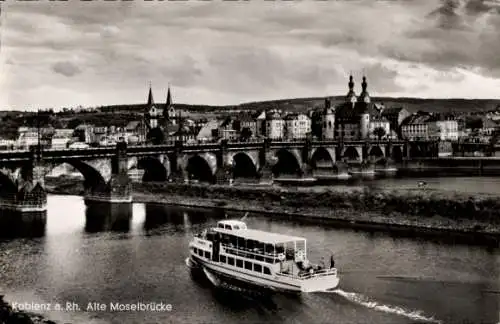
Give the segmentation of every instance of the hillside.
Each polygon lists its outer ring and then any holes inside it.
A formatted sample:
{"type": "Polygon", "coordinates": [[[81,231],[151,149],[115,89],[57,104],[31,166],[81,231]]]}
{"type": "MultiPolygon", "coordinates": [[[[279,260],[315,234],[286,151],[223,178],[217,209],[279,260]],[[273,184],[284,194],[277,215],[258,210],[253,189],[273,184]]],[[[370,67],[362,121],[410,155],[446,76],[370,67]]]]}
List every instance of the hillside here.
{"type": "MultiPolygon", "coordinates": [[[[415,112],[420,110],[424,111],[440,113],[456,112],[457,113],[466,113],[483,112],[495,109],[500,106],[500,100],[492,99],[431,99],[409,98],[372,97],[372,102],[382,103],[387,107],[393,107],[402,106],[411,112],[415,112]]],[[[307,98],[287,99],[263,102],[259,102],[245,103],[238,106],[241,109],[259,110],[268,107],[274,107],[285,110],[298,111],[303,111],[312,108],[323,106],[325,98],[307,98]]],[[[333,105],[337,105],[344,100],[344,96],[331,97],[333,105]]]]}
{"type": "MultiPolygon", "coordinates": [[[[402,106],[411,112],[415,112],[419,110],[431,112],[444,113],[454,112],[459,113],[475,113],[493,110],[500,106],[500,100],[494,99],[436,99],[404,98],[373,97],[372,102],[384,103],[386,107],[402,106]]],[[[257,102],[250,102],[232,106],[217,106],[201,105],[175,104],[175,108],[193,113],[215,113],[226,112],[232,110],[248,110],[257,111],[265,109],[273,108],[285,110],[293,112],[306,111],[310,109],[323,107],[325,97],[316,97],[314,98],[303,98],[285,99],[257,102]]],[[[132,105],[105,106],[97,108],[103,112],[143,112],[145,104],[134,104],[132,105]]],[[[341,103],[344,99],[343,95],[331,97],[333,105],[341,103]]],[[[164,107],[160,103],[158,107],[164,107]]]]}

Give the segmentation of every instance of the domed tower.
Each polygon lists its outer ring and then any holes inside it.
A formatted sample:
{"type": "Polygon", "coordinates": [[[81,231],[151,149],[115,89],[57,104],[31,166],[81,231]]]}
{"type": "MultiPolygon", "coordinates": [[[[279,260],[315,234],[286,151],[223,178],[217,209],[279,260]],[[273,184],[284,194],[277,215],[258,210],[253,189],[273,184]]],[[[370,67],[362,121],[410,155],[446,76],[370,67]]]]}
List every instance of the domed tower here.
{"type": "Polygon", "coordinates": [[[326,98],[325,101],[325,105],[322,116],[322,137],[323,139],[332,140],[335,138],[335,111],[333,107],[331,106],[331,102],[330,98],[326,98]]]}
{"type": "Polygon", "coordinates": [[[362,91],[359,97],[359,101],[362,102],[369,103],[371,102],[369,94],[367,90],[367,83],[366,78],[367,77],[363,76],[362,84],[362,91]]]}
{"type": "Polygon", "coordinates": [[[348,85],[349,89],[348,93],[346,96],[346,102],[351,103],[354,107],[354,104],[357,100],[356,95],[354,91],[354,83],[352,73],[349,77],[349,81],[348,85]]]}
{"type": "Polygon", "coordinates": [[[360,112],[360,131],[361,139],[365,139],[369,137],[370,123],[370,98],[369,94],[367,90],[367,83],[366,78],[367,77],[363,76],[362,85],[362,91],[360,95],[358,103],[363,106],[360,112]]]}

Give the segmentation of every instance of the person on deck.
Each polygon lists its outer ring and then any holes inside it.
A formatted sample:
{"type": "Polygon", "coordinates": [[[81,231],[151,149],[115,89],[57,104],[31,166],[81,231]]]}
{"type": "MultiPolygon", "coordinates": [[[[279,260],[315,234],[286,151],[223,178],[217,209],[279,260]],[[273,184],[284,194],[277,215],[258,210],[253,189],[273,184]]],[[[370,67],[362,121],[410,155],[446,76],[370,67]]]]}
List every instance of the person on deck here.
{"type": "Polygon", "coordinates": [[[331,270],[333,268],[335,268],[335,262],[333,254],[332,254],[330,258],[330,266],[331,270]]]}
{"type": "Polygon", "coordinates": [[[325,265],[324,257],[321,257],[321,259],[319,263],[319,267],[320,271],[321,269],[325,269],[326,266],[325,265]]]}

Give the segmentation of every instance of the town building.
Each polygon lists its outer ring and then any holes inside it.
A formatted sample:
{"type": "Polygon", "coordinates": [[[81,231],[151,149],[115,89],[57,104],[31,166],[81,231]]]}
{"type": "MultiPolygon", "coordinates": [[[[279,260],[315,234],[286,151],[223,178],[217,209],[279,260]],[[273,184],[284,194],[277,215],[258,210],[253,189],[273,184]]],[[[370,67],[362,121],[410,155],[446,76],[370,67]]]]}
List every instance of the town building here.
{"type": "Polygon", "coordinates": [[[219,138],[231,141],[235,141],[239,138],[240,124],[237,120],[229,116],[225,117],[219,127],[219,138]]]}
{"type": "Polygon", "coordinates": [[[439,137],[441,141],[457,141],[459,137],[458,123],[457,120],[442,117],[437,120],[436,123],[439,133],[439,137]]]}
{"type": "Polygon", "coordinates": [[[419,113],[415,113],[407,117],[403,122],[401,126],[401,133],[403,139],[414,140],[425,140],[438,139],[440,136],[438,127],[436,123],[437,119],[432,114],[428,113],[421,112],[419,113]]]}
{"type": "Polygon", "coordinates": [[[125,133],[125,139],[127,143],[142,143],[146,140],[145,135],[143,131],[145,127],[144,122],[145,121],[130,121],[126,126],[124,131],[125,133]]]}
{"type": "Polygon", "coordinates": [[[265,129],[266,135],[267,138],[275,140],[279,140],[283,139],[284,136],[285,122],[281,116],[279,112],[275,111],[273,112],[267,112],[266,115],[266,125],[265,129]]]}
{"type": "Polygon", "coordinates": [[[184,143],[192,143],[196,141],[196,135],[190,127],[186,125],[178,124],[178,130],[174,133],[169,135],[169,139],[173,141],[180,141],[184,143]]]}
{"type": "Polygon", "coordinates": [[[401,130],[400,128],[401,124],[407,117],[411,115],[411,113],[404,108],[402,107],[389,107],[387,108],[383,108],[381,113],[383,117],[389,121],[390,125],[390,129],[396,132],[396,134],[400,135],[401,134],[401,130]]]}
{"type": "Polygon", "coordinates": [[[200,130],[196,136],[196,140],[202,142],[212,142],[218,140],[218,132],[219,128],[223,121],[221,120],[216,119],[212,119],[207,122],[200,130]]]}
{"type": "Polygon", "coordinates": [[[267,114],[265,110],[264,110],[253,115],[253,119],[256,121],[256,135],[254,136],[259,137],[266,136],[267,132],[266,129],[267,121],[266,114],[267,114]]]}
{"type": "Polygon", "coordinates": [[[51,148],[54,149],[66,149],[72,141],[73,140],[73,136],[74,130],[72,129],[55,129],[55,131],[50,140],[51,140],[51,148]]]}
{"type": "Polygon", "coordinates": [[[247,140],[251,138],[255,138],[257,135],[257,120],[252,117],[253,116],[248,113],[243,113],[238,116],[238,120],[240,124],[239,129],[240,127],[240,138],[243,140],[247,140]]]}
{"type": "Polygon", "coordinates": [[[479,131],[480,135],[487,136],[491,136],[500,128],[498,123],[488,118],[484,117],[483,119],[482,117],[482,127],[479,131]]]}
{"type": "Polygon", "coordinates": [[[89,124],[80,124],[75,128],[73,137],[74,136],[76,139],[76,141],[85,143],[89,144],[94,142],[95,137],[94,132],[94,126],[89,124]]]}
{"type": "Polygon", "coordinates": [[[292,140],[299,140],[307,138],[311,133],[311,122],[310,118],[306,115],[301,113],[292,113],[285,116],[284,121],[284,127],[283,134],[285,139],[292,140]]]}
{"type": "Polygon", "coordinates": [[[50,148],[51,144],[50,139],[54,133],[54,128],[52,127],[35,128],[23,127],[18,127],[18,137],[14,146],[18,149],[28,149],[32,146],[38,145],[40,143],[43,147],[50,148]]]}
{"type": "Polygon", "coordinates": [[[369,131],[368,131],[370,139],[384,139],[393,138],[390,122],[380,113],[375,113],[370,116],[369,127],[369,131]]]}

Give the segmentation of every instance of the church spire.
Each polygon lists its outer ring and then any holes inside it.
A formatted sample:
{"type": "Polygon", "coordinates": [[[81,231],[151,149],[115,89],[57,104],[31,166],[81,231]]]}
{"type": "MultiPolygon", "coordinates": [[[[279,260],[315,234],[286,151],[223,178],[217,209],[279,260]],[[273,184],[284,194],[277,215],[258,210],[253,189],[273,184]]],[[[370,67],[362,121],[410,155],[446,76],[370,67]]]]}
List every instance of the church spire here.
{"type": "Polygon", "coordinates": [[[154,101],[153,98],[151,82],[149,84],[149,89],[148,100],[147,105],[148,109],[152,107],[154,105],[154,101]]]}
{"type": "Polygon", "coordinates": [[[166,103],[166,106],[167,108],[171,106],[172,104],[171,92],[170,88],[170,84],[169,83],[168,88],[166,103]]]}

